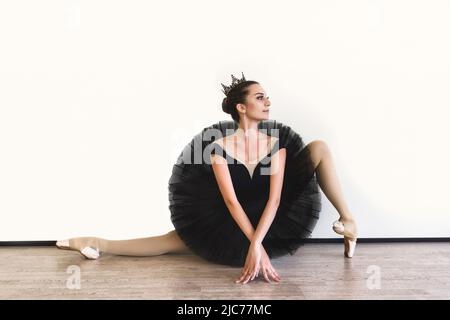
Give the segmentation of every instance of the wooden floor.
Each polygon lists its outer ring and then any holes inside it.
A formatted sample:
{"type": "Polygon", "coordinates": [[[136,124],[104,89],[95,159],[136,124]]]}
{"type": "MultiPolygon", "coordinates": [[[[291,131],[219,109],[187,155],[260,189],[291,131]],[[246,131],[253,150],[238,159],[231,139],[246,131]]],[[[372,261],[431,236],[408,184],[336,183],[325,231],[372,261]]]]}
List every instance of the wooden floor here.
{"type": "Polygon", "coordinates": [[[242,286],[234,283],[241,269],[212,264],[194,255],[163,255],[155,257],[131,257],[104,255],[100,260],[86,260],[77,252],[57,249],[52,247],[0,247],[0,299],[450,299],[450,243],[395,243],[369,244],[359,243],[354,259],[343,258],[343,245],[333,244],[308,244],[298,250],[296,255],[271,260],[282,279],[280,283],[267,284],[261,278],[242,286]]]}

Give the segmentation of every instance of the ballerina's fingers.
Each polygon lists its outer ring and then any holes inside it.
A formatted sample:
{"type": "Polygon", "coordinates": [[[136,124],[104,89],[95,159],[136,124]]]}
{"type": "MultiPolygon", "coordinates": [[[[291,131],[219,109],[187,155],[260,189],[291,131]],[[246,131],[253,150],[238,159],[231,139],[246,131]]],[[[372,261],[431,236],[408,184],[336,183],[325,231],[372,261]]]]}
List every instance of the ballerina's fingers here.
{"type": "Polygon", "coordinates": [[[243,271],[241,274],[241,276],[234,282],[238,283],[241,282],[244,277],[246,273],[246,272],[243,271]]]}
{"type": "Polygon", "coordinates": [[[258,276],[259,270],[258,266],[253,273],[253,275],[251,279],[251,280],[255,280],[253,279],[258,276]]]}
{"type": "Polygon", "coordinates": [[[247,274],[247,275],[243,283],[244,284],[246,284],[248,281],[253,280],[253,276],[255,273],[255,272],[252,268],[247,274]]]}
{"type": "Polygon", "coordinates": [[[246,268],[244,272],[243,270],[242,276],[235,282],[238,283],[246,284],[248,281],[253,280],[258,272],[258,270],[251,268],[246,268]]]}
{"type": "Polygon", "coordinates": [[[248,268],[246,268],[242,271],[241,276],[236,282],[236,283],[240,283],[241,282],[246,278],[250,271],[248,268]]]}
{"type": "Polygon", "coordinates": [[[270,272],[271,276],[273,279],[274,280],[278,282],[281,280],[281,279],[277,272],[273,269],[270,272]]]}
{"type": "Polygon", "coordinates": [[[270,283],[271,282],[268,276],[268,269],[264,268],[263,269],[263,275],[265,280],[270,283]]]}

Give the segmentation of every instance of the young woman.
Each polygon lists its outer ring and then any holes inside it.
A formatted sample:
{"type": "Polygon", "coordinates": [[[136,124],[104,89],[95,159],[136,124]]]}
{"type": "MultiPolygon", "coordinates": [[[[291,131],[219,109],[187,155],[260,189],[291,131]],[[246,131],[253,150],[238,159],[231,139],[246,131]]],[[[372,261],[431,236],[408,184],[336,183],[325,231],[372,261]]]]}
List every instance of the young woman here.
{"type": "Polygon", "coordinates": [[[262,86],[257,81],[247,81],[243,75],[240,80],[232,76],[233,81],[230,86],[222,86],[226,95],[222,104],[223,111],[230,114],[236,125],[232,133],[216,139],[201,151],[208,150],[210,174],[199,173],[196,166],[176,166],[169,184],[172,218],[175,229],[163,235],[145,238],[125,240],[110,240],[94,237],[82,237],[57,241],[57,248],[76,250],[89,259],[97,259],[102,252],[120,255],[151,256],[172,253],[193,252],[211,261],[229,265],[243,266],[242,273],[236,283],[245,284],[262,274],[266,281],[280,281],[280,277],[269,259],[289,253],[293,254],[312,232],[320,210],[319,194],[314,187],[314,173],[322,190],[340,215],[340,219],[334,222],[333,230],[344,237],[344,253],[346,257],[352,258],[356,246],[357,230],[355,221],[344,199],[333,162],[331,152],[324,141],[318,140],[304,145],[300,137],[288,127],[281,125],[275,126],[281,131],[274,134],[267,134],[260,131],[261,124],[268,120],[271,103],[262,86]]]}

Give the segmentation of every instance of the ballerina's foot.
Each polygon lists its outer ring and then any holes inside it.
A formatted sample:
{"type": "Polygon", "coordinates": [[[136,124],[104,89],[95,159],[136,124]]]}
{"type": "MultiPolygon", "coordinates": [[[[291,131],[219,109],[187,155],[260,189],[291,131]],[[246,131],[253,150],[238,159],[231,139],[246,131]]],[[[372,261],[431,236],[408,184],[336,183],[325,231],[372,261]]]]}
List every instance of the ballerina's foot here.
{"type": "Polygon", "coordinates": [[[59,240],[57,241],[56,242],[56,246],[60,249],[66,250],[70,250],[69,240],[59,240]]]}
{"type": "Polygon", "coordinates": [[[348,258],[352,258],[354,254],[356,246],[357,238],[357,230],[356,223],[352,220],[345,220],[341,219],[333,222],[333,229],[336,233],[344,236],[344,255],[348,258]]]}
{"type": "Polygon", "coordinates": [[[78,238],[75,238],[63,240],[57,240],[56,245],[59,249],[70,250],[75,250],[79,252],[86,258],[94,260],[100,258],[100,248],[98,239],[94,237],[82,237],[78,238]]]}
{"type": "Polygon", "coordinates": [[[356,246],[357,239],[356,238],[352,238],[344,237],[344,253],[345,257],[350,258],[352,258],[354,254],[356,246]]]}

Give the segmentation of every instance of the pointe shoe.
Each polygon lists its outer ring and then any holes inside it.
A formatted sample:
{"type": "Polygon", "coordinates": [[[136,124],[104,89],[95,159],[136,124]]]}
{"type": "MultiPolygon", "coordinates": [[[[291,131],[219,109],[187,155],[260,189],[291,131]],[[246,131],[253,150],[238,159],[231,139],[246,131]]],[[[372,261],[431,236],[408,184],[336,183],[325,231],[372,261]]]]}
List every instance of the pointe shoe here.
{"type": "Polygon", "coordinates": [[[56,240],[56,245],[59,249],[70,250],[69,241],[70,240],[58,240],[57,242],[56,240]]]}
{"type": "Polygon", "coordinates": [[[344,253],[345,257],[350,258],[352,258],[354,254],[356,246],[357,239],[355,238],[351,239],[353,238],[344,237],[344,241],[345,249],[344,253]]]}
{"type": "Polygon", "coordinates": [[[333,229],[337,234],[344,235],[344,244],[345,248],[344,253],[345,257],[350,258],[352,258],[354,254],[356,246],[357,239],[355,235],[351,234],[347,229],[346,231],[344,224],[340,221],[338,220],[333,223],[333,229]]]}
{"type": "MultiPolygon", "coordinates": [[[[100,257],[100,253],[98,249],[92,247],[86,246],[88,247],[84,247],[81,251],[79,251],[85,258],[95,260],[99,258],[100,257]]],[[[72,250],[72,249],[69,244],[69,240],[59,240],[56,242],[56,246],[60,249],[68,250],[72,250]]]]}

